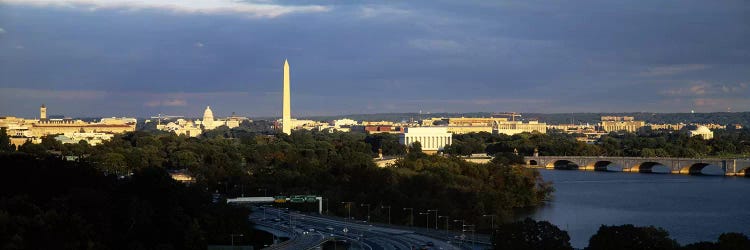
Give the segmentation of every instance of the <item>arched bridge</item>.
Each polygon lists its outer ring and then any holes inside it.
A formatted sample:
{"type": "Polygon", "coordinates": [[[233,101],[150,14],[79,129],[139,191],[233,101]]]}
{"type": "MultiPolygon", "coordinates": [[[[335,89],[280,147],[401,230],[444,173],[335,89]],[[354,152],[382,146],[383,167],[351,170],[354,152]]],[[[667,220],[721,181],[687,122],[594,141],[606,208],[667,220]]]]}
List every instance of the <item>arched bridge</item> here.
{"type": "Polygon", "coordinates": [[[696,158],[675,158],[653,157],[620,157],[598,156],[525,156],[526,166],[552,169],[557,168],[603,171],[646,172],[657,172],[656,168],[668,169],[670,173],[693,174],[700,174],[707,167],[711,166],[716,169],[720,168],[724,175],[731,176],[744,176],[750,167],[750,159],[734,159],[708,158],[704,159],[696,158]]]}

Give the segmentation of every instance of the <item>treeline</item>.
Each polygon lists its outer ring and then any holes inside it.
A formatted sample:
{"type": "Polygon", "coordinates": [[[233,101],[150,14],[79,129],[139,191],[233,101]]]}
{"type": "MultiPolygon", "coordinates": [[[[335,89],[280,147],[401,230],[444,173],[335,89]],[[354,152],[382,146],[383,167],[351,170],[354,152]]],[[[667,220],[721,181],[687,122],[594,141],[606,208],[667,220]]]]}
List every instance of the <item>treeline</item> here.
{"type": "MultiPolygon", "coordinates": [[[[594,235],[590,238],[589,243],[585,250],[631,250],[635,249],[644,250],[741,250],[750,249],[750,240],[746,235],[739,233],[724,233],[719,236],[716,242],[697,242],[682,246],[669,236],[668,232],[661,228],[651,226],[641,227],[628,224],[629,225],[612,226],[602,225],[594,235]]],[[[568,233],[545,221],[536,221],[528,218],[524,220],[500,225],[493,234],[492,241],[494,249],[533,250],[539,249],[552,250],[572,250],[568,233]]]]}
{"type": "Polygon", "coordinates": [[[206,249],[208,244],[230,244],[230,234],[242,234],[247,237],[234,239],[237,244],[246,244],[255,241],[260,242],[247,219],[248,209],[231,207],[221,202],[213,203],[211,193],[199,186],[186,186],[173,180],[163,168],[145,167],[133,170],[132,176],[125,178],[114,174],[106,175],[97,170],[98,166],[86,161],[76,162],[63,160],[59,158],[18,152],[14,153],[0,153],[0,230],[0,249],[206,249]]]}
{"type": "Polygon", "coordinates": [[[477,153],[486,153],[490,155],[517,150],[519,155],[531,156],[536,148],[540,155],[612,156],[651,157],[710,157],[714,156],[731,157],[746,157],[750,155],[750,129],[741,130],[714,130],[714,139],[704,140],[699,137],[692,137],[681,131],[642,131],[638,133],[611,133],[603,136],[594,144],[589,144],[576,140],[576,135],[551,132],[546,134],[534,133],[524,133],[511,136],[502,134],[476,133],[454,135],[453,144],[447,147],[444,151],[449,154],[456,155],[467,155],[477,153]]]}
{"type": "Polygon", "coordinates": [[[494,214],[506,219],[511,218],[515,210],[540,205],[553,191],[535,170],[513,167],[507,159],[485,164],[473,164],[460,159],[426,155],[417,147],[407,150],[394,135],[368,135],[357,133],[338,133],[295,131],[290,135],[269,135],[232,129],[209,134],[199,138],[193,138],[166,133],[140,131],[116,136],[111,140],[95,147],[88,146],[84,143],[63,145],[53,140],[44,138],[42,144],[23,144],[19,150],[34,155],[56,155],[69,156],[109,174],[121,176],[147,168],[159,168],[171,171],[186,170],[197,179],[193,187],[232,196],[287,195],[319,195],[325,198],[325,210],[346,217],[350,209],[341,202],[352,202],[351,215],[358,218],[366,217],[366,210],[361,204],[370,204],[370,215],[373,221],[389,221],[386,207],[391,206],[391,222],[406,224],[418,213],[430,209],[452,218],[466,218],[467,222],[478,221],[477,214],[494,214]],[[385,155],[407,155],[390,168],[378,168],[373,161],[381,149],[385,155]],[[414,208],[408,212],[402,208],[414,208]]]}

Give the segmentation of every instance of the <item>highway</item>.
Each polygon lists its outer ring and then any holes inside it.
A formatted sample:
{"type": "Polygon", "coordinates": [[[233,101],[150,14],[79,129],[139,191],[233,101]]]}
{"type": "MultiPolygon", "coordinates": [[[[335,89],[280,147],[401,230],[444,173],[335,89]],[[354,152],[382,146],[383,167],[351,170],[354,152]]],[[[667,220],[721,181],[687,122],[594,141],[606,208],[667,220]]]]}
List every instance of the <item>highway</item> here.
{"type": "Polygon", "coordinates": [[[401,249],[469,249],[450,244],[446,238],[441,239],[420,234],[415,231],[378,226],[360,221],[338,219],[313,215],[298,213],[270,207],[255,207],[249,219],[256,224],[286,232],[294,232],[289,240],[265,249],[314,249],[327,241],[335,239],[341,241],[347,241],[352,249],[380,250],[401,249]],[[292,226],[290,230],[290,219],[292,226]]]}

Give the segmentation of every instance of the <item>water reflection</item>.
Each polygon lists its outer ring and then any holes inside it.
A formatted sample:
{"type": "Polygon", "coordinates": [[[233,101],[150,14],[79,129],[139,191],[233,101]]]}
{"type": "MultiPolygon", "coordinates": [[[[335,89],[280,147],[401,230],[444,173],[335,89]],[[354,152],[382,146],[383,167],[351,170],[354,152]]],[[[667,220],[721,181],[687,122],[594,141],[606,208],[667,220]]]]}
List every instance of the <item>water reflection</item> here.
{"type": "MultiPolygon", "coordinates": [[[[610,165],[606,169],[614,172],[596,171],[586,171],[540,170],[545,180],[552,181],[556,190],[552,201],[546,206],[535,211],[532,216],[536,219],[547,220],[568,231],[571,236],[571,243],[576,247],[582,248],[588,244],[588,240],[602,224],[613,225],[627,224],[660,226],[668,230],[674,238],[683,244],[703,240],[715,240],[720,233],[732,231],[750,234],[750,198],[747,194],[750,189],[750,179],[741,177],[718,177],[672,174],[651,174],[622,172],[622,167],[610,165]]],[[[716,167],[706,166],[700,173],[709,174],[716,173],[716,167]]],[[[664,169],[660,166],[653,166],[653,172],[670,173],[669,168],[664,169]]]]}

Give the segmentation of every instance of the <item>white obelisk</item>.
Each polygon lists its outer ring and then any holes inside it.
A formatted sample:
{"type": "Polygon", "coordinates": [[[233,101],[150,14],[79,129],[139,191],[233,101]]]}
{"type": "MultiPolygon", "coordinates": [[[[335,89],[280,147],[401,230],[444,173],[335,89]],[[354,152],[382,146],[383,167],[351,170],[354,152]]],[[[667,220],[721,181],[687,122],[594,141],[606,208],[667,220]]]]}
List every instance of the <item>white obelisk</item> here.
{"type": "Polygon", "coordinates": [[[284,64],[283,91],[283,101],[282,128],[282,132],[288,135],[291,134],[291,126],[292,126],[291,122],[290,99],[290,72],[289,65],[286,59],[284,64]]]}

